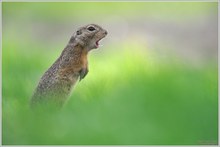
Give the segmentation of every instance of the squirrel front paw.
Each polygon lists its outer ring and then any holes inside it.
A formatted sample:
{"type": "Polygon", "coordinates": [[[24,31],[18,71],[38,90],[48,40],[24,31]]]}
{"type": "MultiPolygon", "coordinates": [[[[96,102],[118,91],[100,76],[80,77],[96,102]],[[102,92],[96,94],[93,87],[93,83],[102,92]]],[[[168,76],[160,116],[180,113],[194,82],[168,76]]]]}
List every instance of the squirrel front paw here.
{"type": "Polygon", "coordinates": [[[80,77],[79,81],[81,81],[84,77],[85,79],[85,77],[88,73],[88,68],[82,68],[79,72],[80,77]]]}

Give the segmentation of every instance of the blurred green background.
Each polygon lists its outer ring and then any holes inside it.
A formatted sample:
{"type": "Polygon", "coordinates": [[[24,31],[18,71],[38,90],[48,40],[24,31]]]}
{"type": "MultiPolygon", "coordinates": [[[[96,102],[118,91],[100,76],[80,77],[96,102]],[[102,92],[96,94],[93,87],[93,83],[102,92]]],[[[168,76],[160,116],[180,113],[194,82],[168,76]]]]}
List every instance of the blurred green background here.
{"type": "Polygon", "coordinates": [[[24,3],[2,2],[3,14],[3,28],[2,91],[2,140],[4,145],[129,145],[183,145],[218,144],[218,93],[217,48],[218,43],[217,10],[217,2],[103,2],[88,2],[24,3]],[[57,113],[46,110],[39,112],[31,112],[28,105],[31,96],[41,76],[58,57],[72,35],[77,28],[90,23],[95,23],[100,25],[108,31],[108,36],[101,42],[104,46],[90,52],[89,61],[89,67],[90,71],[86,78],[76,85],[70,98],[63,109],[57,113]]]}

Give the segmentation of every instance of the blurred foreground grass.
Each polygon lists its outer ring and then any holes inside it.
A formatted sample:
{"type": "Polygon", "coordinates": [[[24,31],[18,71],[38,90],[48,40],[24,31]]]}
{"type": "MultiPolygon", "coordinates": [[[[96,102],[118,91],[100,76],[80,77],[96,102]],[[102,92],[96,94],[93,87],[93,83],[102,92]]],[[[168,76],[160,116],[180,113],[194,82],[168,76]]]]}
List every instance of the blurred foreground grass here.
{"type": "MultiPolygon", "coordinates": [[[[11,44],[5,43],[3,46],[3,131],[3,144],[13,145],[18,144],[43,144],[41,145],[57,144],[61,145],[68,144],[100,145],[131,144],[156,145],[171,144],[217,144],[218,117],[217,82],[217,65],[213,64],[208,64],[207,66],[197,67],[190,66],[177,59],[172,59],[168,62],[160,62],[147,52],[143,52],[138,44],[121,45],[117,54],[95,54],[103,49],[92,51],[90,55],[90,71],[87,77],[82,82],[78,83],[73,91],[72,95],[65,107],[59,112],[55,112],[45,111],[37,113],[31,112],[28,107],[28,101],[41,75],[55,59],[57,55],[52,55],[50,63],[48,63],[48,55],[33,52],[28,54],[24,54],[21,49],[11,52],[11,44]]],[[[105,48],[105,50],[111,50],[111,48],[105,48]]]]}

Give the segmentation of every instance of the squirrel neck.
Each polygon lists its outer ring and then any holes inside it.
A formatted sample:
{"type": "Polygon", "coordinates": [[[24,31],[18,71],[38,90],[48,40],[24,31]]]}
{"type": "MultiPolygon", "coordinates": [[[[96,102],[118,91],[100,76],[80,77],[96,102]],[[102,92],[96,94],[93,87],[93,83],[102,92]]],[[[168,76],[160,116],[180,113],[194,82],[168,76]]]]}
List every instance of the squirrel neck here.
{"type": "Polygon", "coordinates": [[[68,57],[71,58],[74,56],[75,59],[80,58],[81,58],[82,54],[83,56],[87,56],[87,55],[89,51],[86,47],[82,47],[81,45],[77,44],[78,45],[72,44],[68,44],[66,48],[64,49],[62,55],[60,55],[64,58],[68,57]]]}
{"type": "Polygon", "coordinates": [[[87,60],[88,50],[79,45],[68,44],[64,50],[63,51],[60,57],[59,58],[59,62],[60,66],[58,66],[62,69],[70,68],[72,69],[76,67],[81,67],[86,65],[87,64],[87,60]]]}

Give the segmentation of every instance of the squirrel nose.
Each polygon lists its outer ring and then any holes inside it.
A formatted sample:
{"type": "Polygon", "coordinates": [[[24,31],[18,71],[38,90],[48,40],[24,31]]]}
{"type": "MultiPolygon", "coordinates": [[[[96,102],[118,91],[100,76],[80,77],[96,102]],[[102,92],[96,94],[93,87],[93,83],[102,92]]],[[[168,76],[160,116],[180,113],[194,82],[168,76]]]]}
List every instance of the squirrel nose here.
{"type": "Polygon", "coordinates": [[[105,30],[104,33],[106,35],[109,33],[105,30]]]}

